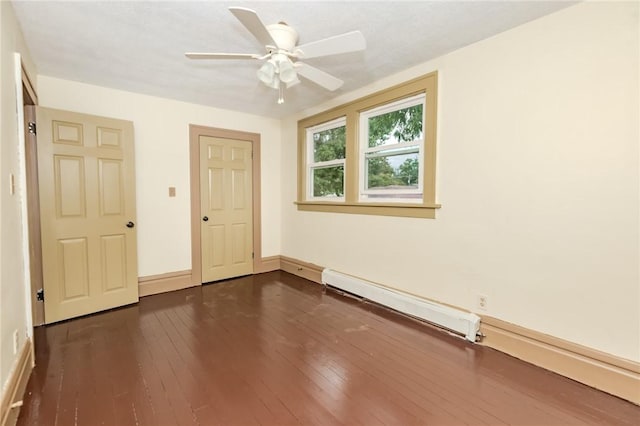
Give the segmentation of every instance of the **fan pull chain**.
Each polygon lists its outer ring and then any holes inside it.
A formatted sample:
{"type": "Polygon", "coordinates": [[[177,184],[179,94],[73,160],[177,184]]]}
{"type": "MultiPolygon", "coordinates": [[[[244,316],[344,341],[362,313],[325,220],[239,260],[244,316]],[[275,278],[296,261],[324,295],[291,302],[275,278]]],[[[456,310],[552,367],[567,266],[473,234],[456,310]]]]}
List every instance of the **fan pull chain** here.
{"type": "Polygon", "coordinates": [[[281,84],[279,86],[279,95],[277,103],[279,104],[283,104],[284,102],[284,86],[285,85],[281,84]]]}

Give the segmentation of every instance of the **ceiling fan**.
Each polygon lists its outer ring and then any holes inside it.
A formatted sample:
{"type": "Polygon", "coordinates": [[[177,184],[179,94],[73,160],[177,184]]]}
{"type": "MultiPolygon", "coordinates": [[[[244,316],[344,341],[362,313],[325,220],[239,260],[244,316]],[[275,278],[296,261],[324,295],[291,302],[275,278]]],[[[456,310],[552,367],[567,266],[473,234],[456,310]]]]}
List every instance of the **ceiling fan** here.
{"type": "Polygon", "coordinates": [[[364,50],[367,42],[359,31],[354,31],[297,46],[298,34],[296,30],[283,22],[265,26],[260,19],[255,11],[241,7],[229,7],[231,12],[253,35],[266,48],[266,53],[262,54],[228,53],[185,53],[186,57],[191,59],[258,60],[266,60],[257,72],[258,79],[269,87],[279,90],[278,104],[284,103],[284,87],[289,88],[301,82],[297,76],[301,76],[332,92],[342,86],[343,81],[319,69],[298,60],[307,59],[364,50]]]}

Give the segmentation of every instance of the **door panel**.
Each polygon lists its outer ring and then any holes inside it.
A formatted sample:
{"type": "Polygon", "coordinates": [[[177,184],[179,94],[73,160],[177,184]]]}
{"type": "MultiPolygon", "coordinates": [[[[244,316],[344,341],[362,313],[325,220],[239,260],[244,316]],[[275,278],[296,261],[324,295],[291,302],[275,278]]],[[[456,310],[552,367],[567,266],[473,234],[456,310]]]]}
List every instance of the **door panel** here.
{"type": "Polygon", "coordinates": [[[220,211],[224,209],[224,170],[221,168],[209,168],[209,182],[208,186],[209,208],[210,211],[220,211]]]}
{"type": "Polygon", "coordinates": [[[64,144],[82,146],[83,144],[83,127],[81,123],[76,123],[64,122],[56,120],[52,120],[53,130],[53,144],[64,144]]]}
{"type": "Polygon", "coordinates": [[[135,228],[126,227],[128,221],[135,222],[135,187],[133,147],[133,127],[131,122],[37,107],[38,149],[38,167],[40,194],[40,212],[42,232],[42,257],[45,297],[45,322],[49,323],[136,302],[138,298],[136,236],[135,228]]]}
{"type": "Polygon", "coordinates": [[[200,148],[201,213],[202,271],[202,282],[209,282],[253,273],[252,159],[251,154],[252,144],[248,141],[199,136],[200,148]]]}
{"type": "Polygon", "coordinates": [[[54,156],[55,172],[55,199],[57,211],[59,217],[84,217],[86,210],[84,160],[82,157],[60,156],[54,156]]]}
{"type": "Polygon", "coordinates": [[[247,198],[245,193],[246,189],[246,180],[245,178],[246,170],[231,170],[232,176],[232,188],[231,192],[232,202],[232,206],[234,210],[242,210],[248,208],[245,204],[247,198]]]}
{"type": "Polygon", "coordinates": [[[209,269],[220,268],[224,267],[225,241],[226,243],[224,225],[206,225],[206,230],[208,237],[206,242],[210,249],[208,252],[208,260],[205,264],[209,269]]]}
{"type": "Polygon", "coordinates": [[[232,263],[235,265],[240,264],[246,261],[246,249],[245,244],[247,237],[246,224],[242,223],[237,223],[232,225],[232,263]]]}
{"type": "Polygon", "coordinates": [[[119,129],[113,129],[101,127],[97,127],[97,141],[98,147],[114,148],[118,149],[121,147],[122,131],[119,129]]]}
{"type": "Polygon", "coordinates": [[[102,281],[105,292],[126,288],[126,267],[127,263],[126,254],[126,237],[123,233],[119,235],[109,235],[101,237],[101,253],[102,281]]]}
{"type": "Polygon", "coordinates": [[[67,302],[75,299],[88,297],[89,293],[89,289],[88,284],[89,280],[87,260],[88,256],[88,248],[86,238],[76,238],[74,239],[63,239],[58,241],[58,260],[60,268],[60,275],[59,279],[62,285],[62,292],[61,302],[67,302]]]}
{"type": "Polygon", "coordinates": [[[100,202],[100,213],[102,216],[115,215],[121,215],[125,212],[123,211],[124,193],[124,185],[122,173],[121,160],[99,159],[99,170],[98,170],[100,202]]]}

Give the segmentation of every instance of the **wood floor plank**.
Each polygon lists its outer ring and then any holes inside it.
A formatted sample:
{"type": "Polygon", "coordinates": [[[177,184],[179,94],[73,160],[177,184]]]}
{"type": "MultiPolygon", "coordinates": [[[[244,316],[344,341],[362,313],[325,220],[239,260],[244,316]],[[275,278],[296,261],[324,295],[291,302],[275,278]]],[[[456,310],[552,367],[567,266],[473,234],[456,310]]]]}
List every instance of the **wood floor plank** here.
{"type": "MultiPolygon", "coordinates": [[[[231,396],[239,391],[242,383],[234,372],[230,371],[229,367],[222,364],[210,365],[207,361],[208,357],[198,357],[197,354],[216,350],[215,348],[205,349],[195,349],[193,345],[194,341],[200,340],[203,336],[192,335],[188,329],[184,328],[179,317],[180,310],[177,310],[170,323],[165,323],[165,331],[172,336],[174,347],[178,351],[185,366],[189,366],[194,370],[192,374],[202,395],[207,396],[207,411],[216,406],[218,412],[226,412],[225,417],[233,416],[233,411],[240,408],[236,406],[239,399],[231,396]],[[216,382],[211,384],[207,378],[213,378],[216,382]],[[227,389],[223,393],[222,389],[227,389]]],[[[254,409],[246,412],[252,414],[244,419],[244,423],[258,423],[255,416],[272,420],[266,409],[261,402],[253,398],[248,398],[254,409]]],[[[198,407],[195,411],[200,411],[198,407]]]]}
{"type": "Polygon", "coordinates": [[[492,349],[478,346],[383,308],[342,295],[284,272],[273,272],[142,298],[139,304],[35,329],[36,365],[29,382],[17,425],[51,426],[82,425],[152,426],[193,425],[464,425],[570,425],[575,424],[640,425],[640,407],[520,361],[492,349]]]}
{"type": "MultiPolygon", "coordinates": [[[[251,385],[247,390],[248,392],[255,391],[254,381],[277,369],[285,373],[277,378],[270,377],[271,386],[285,389],[289,396],[294,394],[298,398],[307,396],[305,390],[297,394],[292,391],[291,384],[295,386],[297,382],[281,383],[278,378],[285,377],[291,373],[288,365],[283,366],[278,357],[268,359],[266,363],[263,357],[256,356],[259,349],[250,344],[256,340],[250,337],[250,328],[239,327],[242,321],[234,321],[233,334],[226,329],[223,322],[218,323],[205,321],[210,327],[209,333],[216,336],[217,348],[224,347],[225,351],[211,349],[211,353],[224,356],[218,363],[229,366],[241,379],[242,386],[251,385]]],[[[297,413],[305,424],[316,423],[316,416],[320,415],[322,425],[331,415],[319,405],[305,401],[304,404],[295,404],[296,407],[310,408],[316,413],[309,417],[307,413],[297,413]]],[[[336,419],[330,419],[335,423],[336,419]]]]}
{"type": "MultiPolygon", "coordinates": [[[[295,417],[286,407],[264,384],[261,378],[257,376],[247,376],[247,369],[243,368],[238,368],[235,363],[229,361],[223,362],[217,362],[212,365],[207,362],[194,361],[192,364],[199,364],[203,371],[219,376],[225,373],[221,370],[230,370],[233,372],[227,375],[228,379],[227,388],[237,389],[241,387],[245,389],[249,394],[254,396],[255,400],[258,405],[257,412],[261,421],[268,421],[278,424],[296,424],[295,417]],[[264,407],[260,406],[261,403],[264,407]]],[[[212,346],[204,347],[201,345],[198,347],[189,346],[192,353],[192,357],[195,358],[195,354],[202,350],[206,352],[215,352],[216,348],[212,346]]],[[[220,394],[218,399],[227,400],[225,405],[229,406],[237,402],[232,398],[228,398],[226,394],[220,394]]],[[[188,335],[189,330],[184,327],[182,322],[177,326],[182,328],[183,336],[188,335]]],[[[217,385],[214,387],[208,387],[209,393],[219,393],[217,385]]]]}
{"type": "MultiPolygon", "coordinates": [[[[272,333],[275,338],[276,346],[276,350],[280,353],[292,353],[291,349],[304,348],[304,356],[307,361],[312,358],[311,367],[315,369],[323,365],[327,362],[327,358],[323,359],[316,359],[316,354],[321,353],[322,345],[327,343],[320,340],[316,340],[311,337],[311,333],[307,331],[303,331],[298,328],[292,328],[292,323],[288,321],[277,323],[274,327],[273,325],[272,333]],[[296,339],[300,339],[301,343],[295,344],[296,339]]],[[[339,397],[346,400],[344,404],[353,408],[353,399],[358,398],[362,399],[363,393],[348,392],[339,397]]],[[[380,405],[366,401],[368,409],[372,411],[374,415],[380,405]]],[[[357,386],[352,373],[348,384],[351,388],[357,386]]],[[[331,382],[325,392],[335,393],[331,382]]],[[[405,424],[415,421],[416,417],[410,418],[405,418],[405,424]]],[[[320,378],[325,379],[322,376],[327,370],[322,368],[319,370],[320,378]]],[[[338,362],[343,363],[348,361],[345,357],[338,362]]],[[[264,324],[269,323],[264,318],[260,321],[264,324]]],[[[281,317],[288,316],[291,312],[286,312],[281,317]]],[[[375,419],[369,419],[370,422],[375,422],[375,419]]],[[[322,385],[325,380],[323,380],[318,383],[322,385]]],[[[302,366],[298,368],[301,371],[302,366]]]]}
{"type": "MultiPolygon", "coordinates": [[[[331,315],[325,315],[321,314],[324,320],[315,330],[311,329],[306,329],[304,333],[309,334],[319,330],[323,335],[322,340],[324,345],[335,345],[335,351],[339,353],[345,352],[350,355],[344,357],[346,358],[356,356],[359,364],[366,366],[372,362],[375,363],[368,368],[378,369],[376,371],[386,376],[386,382],[387,386],[393,385],[393,381],[397,380],[396,372],[392,367],[391,371],[386,371],[383,365],[380,364],[380,360],[371,358],[372,353],[368,349],[353,345],[354,341],[348,342],[343,338],[342,334],[329,325],[331,315]],[[345,344],[357,350],[357,353],[351,354],[345,344]]],[[[422,404],[415,404],[415,400],[420,397],[420,392],[414,390],[403,395],[408,401],[413,402],[415,407],[420,408],[422,404]]],[[[430,416],[431,420],[435,420],[434,415],[425,412],[421,410],[416,412],[420,417],[430,416]]],[[[455,407],[450,407],[449,417],[456,418],[456,412],[461,411],[455,407]]],[[[309,327],[307,320],[299,320],[300,327],[309,327]]],[[[437,403],[441,404],[446,401],[436,395],[437,403]]],[[[304,306],[297,305],[301,312],[305,313],[307,312],[304,306]]],[[[474,423],[481,424],[478,419],[474,417],[474,423]]],[[[492,419],[495,424],[497,419],[492,419]]],[[[400,389],[401,394],[404,389],[400,389]]]]}

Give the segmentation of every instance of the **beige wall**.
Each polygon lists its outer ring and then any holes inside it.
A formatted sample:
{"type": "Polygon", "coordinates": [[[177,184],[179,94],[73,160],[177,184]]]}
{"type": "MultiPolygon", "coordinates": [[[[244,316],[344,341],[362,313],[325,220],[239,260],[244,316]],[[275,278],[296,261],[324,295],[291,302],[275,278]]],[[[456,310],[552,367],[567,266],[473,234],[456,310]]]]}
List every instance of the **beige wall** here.
{"type": "Polygon", "coordinates": [[[38,79],[38,95],[41,106],[74,111],[134,121],[135,137],[138,247],[139,276],[146,276],[191,269],[190,243],[189,150],[189,124],[193,124],[251,132],[261,134],[262,200],[262,251],[263,257],[280,254],[280,160],[280,142],[281,138],[280,121],[251,115],[69,81],[40,75],[38,79]],[[176,186],[176,198],[170,198],[167,191],[170,186],[176,186]]]}
{"type": "MultiPolygon", "coordinates": [[[[38,78],[40,105],[132,120],[136,130],[139,254],[140,276],[190,269],[188,123],[262,133],[263,256],[284,254],[475,311],[476,293],[489,295],[488,315],[632,360],[640,361],[639,163],[640,159],[638,4],[630,3],[591,3],[579,4],[416,67],[281,122],[281,121],[42,76],[38,78]],[[296,119],[434,70],[439,70],[438,200],[443,206],[434,220],[298,212],[295,208],[296,119]],[[177,198],[168,198],[168,185],[177,187],[177,198]]],[[[19,199],[8,194],[8,175],[19,171],[12,52],[27,54],[9,2],[1,3],[0,168],[1,243],[0,248],[0,382],[3,386],[15,361],[11,342],[13,330],[19,330],[23,339],[27,322],[19,199]]]]}
{"type": "Polygon", "coordinates": [[[640,361],[639,198],[639,35],[637,3],[585,3],[571,7],[424,64],[286,120],[283,125],[283,221],[282,254],[307,261],[477,312],[476,294],[488,295],[488,315],[635,361],[640,361]],[[296,195],[296,119],[434,70],[439,71],[439,103],[437,201],[443,205],[435,220],[298,212],[293,205],[296,195]]]}
{"type": "Polygon", "coordinates": [[[25,283],[25,261],[23,254],[25,248],[23,243],[21,201],[24,197],[24,189],[20,184],[19,137],[16,112],[15,53],[20,53],[30,75],[35,75],[35,70],[30,60],[10,2],[0,1],[0,10],[0,160],[0,385],[3,393],[10,373],[16,366],[17,357],[13,351],[13,334],[16,329],[19,334],[19,352],[31,332],[28,325],[31,314],[26,298],[28,287],[25,283]],[[14,174],[16,181],[16,192],[12,196],[9,191],[9,175],[14,174]]]}

